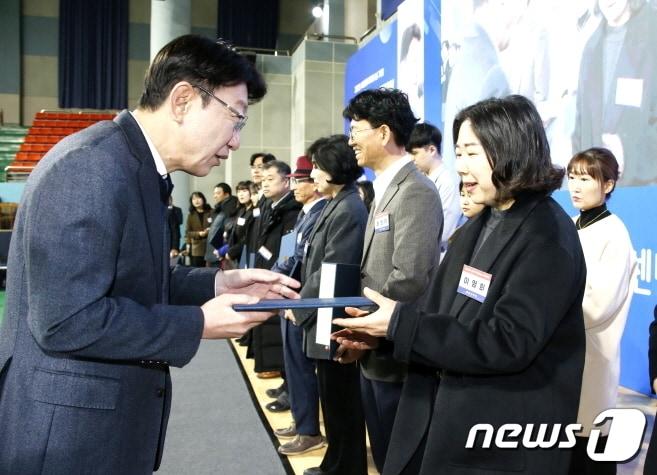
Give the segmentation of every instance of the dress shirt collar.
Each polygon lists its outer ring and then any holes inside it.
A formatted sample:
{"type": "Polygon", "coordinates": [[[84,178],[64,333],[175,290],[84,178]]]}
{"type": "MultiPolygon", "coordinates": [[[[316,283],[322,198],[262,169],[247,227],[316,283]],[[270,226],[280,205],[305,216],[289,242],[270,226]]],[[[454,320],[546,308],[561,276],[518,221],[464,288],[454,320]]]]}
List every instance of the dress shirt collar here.
{"type": "Polygon", "coordinates": [[[303,213],[308,214],[314,206],[317,203],[325,199],[324,197],[319,197],[311,202],[306,204],[302,207],[302,212],[305,212],[303,213]]]}
{"type": "Polygon", "coordinates": [[[379,206],[380,202],[395,176],[404,166],[412,161],[411,156],[407,154],[402,157],[391,164],[379,175],[374,179],[373,186],[375,194],[375,209],[379,206]]]}
{"type": "Polygon", "coordinates": [[[153,157],[157,171],[161,176],[162,178],[166,178],[168,174],[165,163],[164,162],[149,136],[137,118],[131,110],[130,113],[137,123],[145,139],[153,157]]]}

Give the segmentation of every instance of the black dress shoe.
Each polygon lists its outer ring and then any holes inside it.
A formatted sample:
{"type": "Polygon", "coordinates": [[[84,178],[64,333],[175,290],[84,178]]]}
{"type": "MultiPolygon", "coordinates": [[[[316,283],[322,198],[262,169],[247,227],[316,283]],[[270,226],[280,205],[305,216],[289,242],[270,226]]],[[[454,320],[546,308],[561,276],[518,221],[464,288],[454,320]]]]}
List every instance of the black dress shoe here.
{"type": "Polygon", "coordinates": [[[268,397],[276,399],[277,398],[286,390],[286,386],[285,382],[276,388],[271,388],[266,390],[266,394],[268,397]]]}
{"type": "Polygon", "coordinates": [[[284,412],[290,410],[290,405],[288,401],[286,400],[282,401],[278,399],[269,403],[265,406],[268,411],[276,413],[279,412],[284,412]]]}
{"type": "Polygon", "coordinates": [[[325,473],[320,467],[313,467],[311,468],[306,469],[303,471],[303,475],[321,475],[325,473]]]}

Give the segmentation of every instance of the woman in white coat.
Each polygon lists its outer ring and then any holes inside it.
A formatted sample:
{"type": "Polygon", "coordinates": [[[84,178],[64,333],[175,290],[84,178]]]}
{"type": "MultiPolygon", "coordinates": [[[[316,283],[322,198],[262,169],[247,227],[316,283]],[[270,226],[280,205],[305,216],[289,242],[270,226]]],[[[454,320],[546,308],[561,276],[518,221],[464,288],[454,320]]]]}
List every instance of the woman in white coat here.
{"type": "Polygon", "coordinates": [[[619,166],[614,156],[608,149],[592,148],[575,154],[568,164],[568,187],[573,205],[580,210],[580,215],[574,219],[582,246],[587,268],[586,287],[583,304],[586,338],[586,352],[578,419],[583,428],[578,437],[569,473],[581,475],[592,474],[603,475],[616,473],[616,464],[609,462],[604,463],[592,461],[587,455],[586,450],[592,428],[601,429],[600,445],[606,443],[609,427],[608,423],[601,428],[593,426],[593,421],[598,414],[606,409],[615,407],[620,373],[620,344],[633,293],[634,275],[636,260],[629,234],[623,222],[606,208],[606,202],[610,197],[619,177],[619,166]]]}

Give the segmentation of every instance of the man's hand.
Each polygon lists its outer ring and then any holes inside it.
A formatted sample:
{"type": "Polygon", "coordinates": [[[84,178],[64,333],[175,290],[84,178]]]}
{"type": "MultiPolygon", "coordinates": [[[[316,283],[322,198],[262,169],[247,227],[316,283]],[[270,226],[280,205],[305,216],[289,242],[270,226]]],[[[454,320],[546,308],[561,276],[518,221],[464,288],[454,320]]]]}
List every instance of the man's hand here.
{"type": "Polygon", "coordinates": [[[178,256],[179,254],[178,250],[174,249],[171,249],[170,252],[170,258],[174,258],[178,256]]]}
{"type": "Polygon", "coordinates": [[[655,393],[657,393],[657,377],[653,382],[652,386],[655,393]]]}
{"type": "MultiPolygon", "coordinates": [[[[368,298],[378,305],[379,309],[370,314],[356,308],[349,307],[345,309],[346,313],[357,318],[342,318],[334,319],[333,323],[351,330],[358,335],[366,334],[376,337],[385,337],[391,317],[397,302],[384,296],[367,287],[364,290],[364,296],[368,298]]],[[[349,339],[345,333],[339,337],[349,339]]]]}
{"type": "Polygon", "coordinates": [[[209,339],[231,338],[240,336],[253,327],[267,320],[271,315],[266,312],[236,312],[232,309],[232,305],[239,304],[255,304],[260,300],[256,297],[245,295],[227,293],[214,298],[207,302],[201,307],[204,317],[204,325],[202,338],[209,339]]]}
{"type": "Polygon", "coordinates": [[[349,364],[354,362],[360,359],[365,354],[365,350],[360,350],[349,348],[341,344],[336,350],[334,360],[342,364],[349,364]]]}
{"type": "Polygon", "coordinates": [[[336,352],[336,356],[341,350],[343,351],[348,349],[362,352],[375,349],[379,346],[379,339],[376,337],[363,332],[349,329],[343,329],[332,334],[331,339],[336,340],[340,346],[336,352]]]}
{"type": "Polygon", "coordinates": [[[292,289],[300,287],[300,283],[294,279],[281,274],[262,269],[241,269],[237,270],[231,270],[222,272],[218,272],[215,281],[215,295],[230,294],[243,294],[256,297],[259,299],[276,299],[285,298],[298,299],[299,295],[292,289]]]}

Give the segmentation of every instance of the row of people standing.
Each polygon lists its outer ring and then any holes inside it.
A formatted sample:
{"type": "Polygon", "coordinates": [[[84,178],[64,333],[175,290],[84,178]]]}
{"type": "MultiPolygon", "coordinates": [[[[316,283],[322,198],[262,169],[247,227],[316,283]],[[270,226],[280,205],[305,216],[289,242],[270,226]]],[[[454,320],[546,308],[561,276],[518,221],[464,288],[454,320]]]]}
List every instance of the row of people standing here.
{"type": "Polygon", "coordinates": [[[484,471],[514,471],[524,473],[615,473],[615,464],[600,465],[587,458],[586,451],[592,420],[600,411],[614,406],[618,383],[619,345],[631,299],[635,259],[629,235],[622,222],[606,209],[606,202],[618,178],[618,165],[608,149],[591,149],[574,156],[568,168],[569,185],[574,205],[583,211],[574,223],[548,195],[560,186],[565,172],[553,166],[541,119],[532,103],[522,96],[487,100],[466,108],[457,115],[452,131],[456,141],[457,168],[466,198],[486,207],[460,229],[423,298],[410,303],[369,290],[364,291],[380,308],[370,315],[352,308],[349,313],[356,318],[334,320],[347,329],[334,335],[345,352],[392,346],[394,359],[409,366],[382,473],[386,474],[480,473],[484,471]],[[465,448],[471,430],[476,424],[489,423],[496,429],[509,422],[524,424],[566,424],[580,422],[584,428],[573,450],[518,448],[514,451],[477,446],[465,448]]]}

